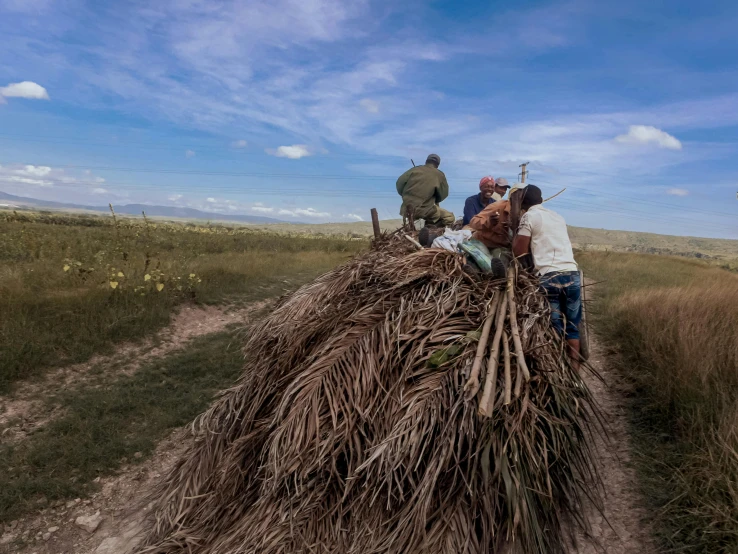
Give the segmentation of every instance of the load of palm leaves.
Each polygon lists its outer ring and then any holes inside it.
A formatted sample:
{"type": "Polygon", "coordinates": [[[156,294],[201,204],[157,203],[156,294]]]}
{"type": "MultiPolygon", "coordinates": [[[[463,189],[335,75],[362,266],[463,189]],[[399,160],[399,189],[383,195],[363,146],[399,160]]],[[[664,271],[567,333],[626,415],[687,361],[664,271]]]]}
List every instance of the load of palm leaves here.
{"type": "Polygon", "coordinates": [[[253,332],[245,347],[245,370],[239,382],[194,422],[192,444],[158,490],[151,525],[139,552],[168,554],[285,553],[384,554],[417,553],[564,552],[577,525],[587,525],[581,507],[598,496],[589,433],[597,412],[588,391],[564,355],[562,341],[550,327],[548,305],[532,278],[512,267],[508,281],[496,281],[468,272],[461,255],[437,249],[421,250],[398,234],[376,241],[373,249],[287,296],[253,332]]]}

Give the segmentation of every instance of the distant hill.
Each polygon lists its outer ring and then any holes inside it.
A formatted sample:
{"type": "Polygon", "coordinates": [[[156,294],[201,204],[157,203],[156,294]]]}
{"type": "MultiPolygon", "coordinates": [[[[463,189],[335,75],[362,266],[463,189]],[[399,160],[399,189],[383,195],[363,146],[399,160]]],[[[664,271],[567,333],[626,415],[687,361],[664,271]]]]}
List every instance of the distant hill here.
{"type": "MultiPolygon", "coordinates": [[[[738,260],[738,240],[677,236],[629,231],[583,228],[569,226],[569,234],[575,248],[591,250],[608,250],[624,252],[637,252],[725,260],[738,260]]],[[[255,228],[277,232],[300,233],[315,235],[348,235],[358,237],[371,236],[373,231],[370,222],[312,224],[308,223],[292,223],[266,217],[245,215],[229,215],[213,213],[187,208],[131,204],[124,206],[114,206],[117,213],[129,215],[140,215],[143,210],[147,216],[191,220],[227,221],[246,224],[255,228]]],[[[102,212],[108,212],[108,207],[95,207],[44,201],[20,197],[0,192],[0,209],[13,207],[102,212]]],[[[393,231],[401,226],[402,220],[381,220],[380,225],[383,231],[393,231]]]]}
{"type": "MultiPolygon", "coordinates": [[[[569,226],[569,234],[575,249],[608,250],[623,252],[636,252],[704,258],[727,259],[738,259],[738,240],[677,236],[629,231],[584,228],[569,226]]],[[[257,226],[257,228],[279,231],[312,234],[370,236],[373,231],[370,222],[303,224],[282,224],[257,226]]],[[[383,231],[393,231],[401,226],[402,220],[381,220],[380,225],[383,231]]]]}
{"type": "MultiPolygon", "coordinates": [[[[124,215],[140,215],[145,210],[146,216],[195,220],[227,221],[254,224],[265,224],[288,223],[281,220],[267,217],[238,214],[223,214],[203,211],[191,208],[155,205],[133,204],[121,205],[114,205],[115,212],[124,215]]],[[[55,210],[79,210],[97,212],[108,212],[109,207],[90,206],[41,200],[12,195],[0,191],[0,208],[43,208],[55,210]]]]}

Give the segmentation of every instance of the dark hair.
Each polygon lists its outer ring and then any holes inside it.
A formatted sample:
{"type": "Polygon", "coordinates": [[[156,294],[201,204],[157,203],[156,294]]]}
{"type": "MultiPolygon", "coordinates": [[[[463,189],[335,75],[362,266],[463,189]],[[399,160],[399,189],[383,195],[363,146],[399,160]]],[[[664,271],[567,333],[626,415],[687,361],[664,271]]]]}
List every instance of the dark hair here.
{"type": "Polygon", "coordinates": [[[523,209],[527,209],[533,206],[538,205],[542,203],[542,194],[541,189],[534,185],[527,185],[523,190],[523,196],[521,200],[521,206],[523,209]]]}

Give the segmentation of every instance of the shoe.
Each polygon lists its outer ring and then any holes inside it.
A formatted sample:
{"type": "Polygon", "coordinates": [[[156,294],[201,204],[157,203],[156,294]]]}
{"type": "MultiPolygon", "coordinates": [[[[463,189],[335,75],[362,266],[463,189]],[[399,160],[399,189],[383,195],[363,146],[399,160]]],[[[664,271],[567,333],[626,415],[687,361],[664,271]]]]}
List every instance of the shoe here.
{"type": "Polygon", "coordinates": [[[419,231],[418,242],[425,248],[430,248],[437,237],[442,236],[445,231],[445,228],[440,228],[425,226],[419,231]]]}
{"type": "Polygon", "coordinates": [[[491,263],[491,274],[494,279],[502,279],[506,278],[506,268],[504,263],[501,259],[497,258],[491,258],[490,265],[491,263]]]}

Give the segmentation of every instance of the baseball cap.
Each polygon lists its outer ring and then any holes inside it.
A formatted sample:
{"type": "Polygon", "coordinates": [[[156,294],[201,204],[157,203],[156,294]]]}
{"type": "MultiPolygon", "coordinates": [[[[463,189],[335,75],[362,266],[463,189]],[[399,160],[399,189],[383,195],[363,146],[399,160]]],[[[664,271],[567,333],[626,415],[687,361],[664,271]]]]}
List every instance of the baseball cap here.
{"type": "Polygon", "coordinates": [[[510,188],[510,186],[506,178],[498,178],[496,179],[495,180],[495,185],[504,188],[510,188]]]}
{"type": "Polygon", "coordinates": [[[507,192],[507,196],[508,200],[509,200],[514,192],[522,189],[526,186],[520,183],[515,183],[507,192]]]}
{"type": "Polygon", "coordinates": [[[440,160],[441,162],[440,156],[436,154],[429,154],[426,160],[426,163],[433,162],[438,165],[440,165],[440,160]]]}
{"type": "Polygon", "coordinates": [[[481,187],[486,184],[491,183],[489,182],[495,183],[495,181],[494,177],[490,176],[485,176],[480,180],[479,185],[481,187]]]}

